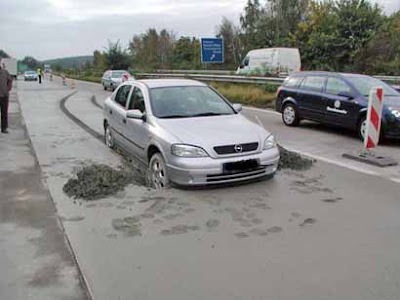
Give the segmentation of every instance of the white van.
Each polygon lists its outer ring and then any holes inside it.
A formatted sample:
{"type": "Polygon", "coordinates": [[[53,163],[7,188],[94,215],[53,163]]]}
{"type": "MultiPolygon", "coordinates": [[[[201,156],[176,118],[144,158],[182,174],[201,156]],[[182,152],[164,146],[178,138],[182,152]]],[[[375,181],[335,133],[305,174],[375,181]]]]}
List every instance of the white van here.
{"type": "Polygon", "coordinates": [[[301,62],[299,49],[295,48],[263,48],[249,51],[241,64],[235,74],[248,75],[272,75],[285,76],[301,70],[301,62]]]}

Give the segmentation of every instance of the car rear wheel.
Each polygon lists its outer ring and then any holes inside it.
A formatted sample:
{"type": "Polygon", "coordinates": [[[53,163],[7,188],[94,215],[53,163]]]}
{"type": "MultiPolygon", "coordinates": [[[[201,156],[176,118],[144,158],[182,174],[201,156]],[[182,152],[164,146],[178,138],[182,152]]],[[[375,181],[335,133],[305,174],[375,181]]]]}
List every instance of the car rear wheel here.
{"type": "Polygon", "coordinates": [[[110,126],[107,124],[105,127],[105,132],[104,137],[105,143],[110,149],[114,149],[115,145],[113,135],[111,131],[110,126]]]}
{"type": "Polygon", "coordinates": [[[155,153],[151,158],[150,160],[148,173],[149,177],[150,183],[153,187],[157,189],[161,189],[168,188],[169,186],[169,180],[168,175],[166,169],[166,165],[164,159],[160,153],[155,153]]]}
{"type": "Polygon", "coordinates": [[[104,91],[105,90],[107,90],[107,88],[105,84],[103,84],[104,91]]]}
{"type": "Polygon", "coordinates": [[[111,84],[110,87],[110,89],[112,92],[115,91],[115,88],[113,84],[111,84]]]}
{"type": "Polygon", "coordinates": [[[296,107],[292,104],[290,103],[285,105],[282,111],[282,119],[285,125],[290,126],[295,126],[299,125],[300,120],[298,114],[296,107]]]}

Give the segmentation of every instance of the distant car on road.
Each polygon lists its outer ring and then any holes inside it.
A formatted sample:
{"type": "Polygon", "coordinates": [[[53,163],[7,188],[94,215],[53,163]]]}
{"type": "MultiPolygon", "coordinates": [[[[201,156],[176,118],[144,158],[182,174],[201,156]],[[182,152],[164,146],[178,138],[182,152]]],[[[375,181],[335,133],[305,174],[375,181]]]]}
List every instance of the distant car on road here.
{"type": "Polygon", "coordinates": [[[24,74],[24,81],[37,81],[38,78],[37,73],[36,71],[26,71],[24,74]]]}
{"type": "Polygon", "coordinates": [[[242,108],[240,104],[231,104],[214,90],[203,83],[191,80],[155,80],[126,81],[105,101],[104,114],[105,143],[111,148],[117,145],[147,165],[151,183],[157,188],[163,188],[172,183],[187,186],[206,185],[235,182],[268,176],[273,176],[277,169],[279,160],[279,153],[273,135],[261,126],[250,121],[239,113],[242,108]]]}
{"type": "Polygon", "coordinates": [[[107,70],[103,75],[101,80],[101,84],[103,85],[104,90],[109,90],[114,91],[121,83],[125,81],[134,79],[134,77],[128,72],[124,70],[107,70]]]}
{"type": "Polygon", "coordinates": [[[368,98],[370,90],[375,87],[380,86],[384,89],[384,106],[382,114],[382,137],[400,139],[400,93],[385,83],[375,78],[366,75],[335,73],[331,72],[300,72],[287,78],[277,92],[276,110],[282,113],[282,118],[284,123],[289,126],[297,126],[302,119],[306,119],[356,130],[359,137],[363,140],[365,135],[366,127],[366,117],[368,105],[368,98]]]}

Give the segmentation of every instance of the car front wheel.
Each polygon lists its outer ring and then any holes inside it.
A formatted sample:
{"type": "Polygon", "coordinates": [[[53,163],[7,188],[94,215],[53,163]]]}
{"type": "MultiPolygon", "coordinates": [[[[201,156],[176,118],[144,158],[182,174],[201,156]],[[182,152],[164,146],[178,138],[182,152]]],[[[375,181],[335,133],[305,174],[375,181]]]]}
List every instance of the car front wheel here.
{"type": "Polygon", "coordinates": [[[299,125],[300,120],[299,117],[297,110],[297,108],[292,104],[290,103],[285,105],[282,111],[282,119],[285,125],[290,126],[295,126],[299,125]]]}
{"type": "Polygon", "coordinates": [[[150,160],[148,173],[149,177],[150,183],[154,188],[159,189],[163,189],[169,187],[169,180],[166,169],[166,165],[164,159],[160,153],[155,153],[151,158],[150,160]]]}
{"type": "Polygon", "coordinates": [[[366,117],[362,117],[359,122],[358,127],[358,135],[361,141],[365,141],[364,140],[365,137],[367,124],[366,117]]]}

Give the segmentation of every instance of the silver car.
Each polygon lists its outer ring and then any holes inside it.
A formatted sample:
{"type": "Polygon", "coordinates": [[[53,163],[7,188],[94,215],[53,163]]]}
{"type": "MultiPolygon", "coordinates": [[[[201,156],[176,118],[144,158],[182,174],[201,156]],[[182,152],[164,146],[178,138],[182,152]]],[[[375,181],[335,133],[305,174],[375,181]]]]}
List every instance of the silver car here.
{"type": "Polygon", "coordinates": [[[272,175],[276,172],[279,160],[279,153],[273,136],[261,126],[250,121],[240,113],[242,108],[240,104],[231,104],[213,89],[203,83],[191,80],[167,79],[141,80],[125,82],[109,97],[105,100],[104,113],[104,121],[105,141],[108,147],[118,146],[148,166],[150,182],[157,188],[167,187],[171,183],[186,186],[206,185],[237,182],[272,175]]]}
{"type": "Polygon", "coordinates": [[[110,89],[108,90],[114,91],[121,83],[125,81],[134,79],[134,77],[124,70],[107,70],[109,71],[105,71],[103,75],[101,80],[101,84],[103,85],[104,90],[110,89]]]}
{"type": "Polygon", "coordinates": [[[36,71],[26,71],[24,74],[24,81],[37,81],[38,78],[37,73],[36,71]]]}

